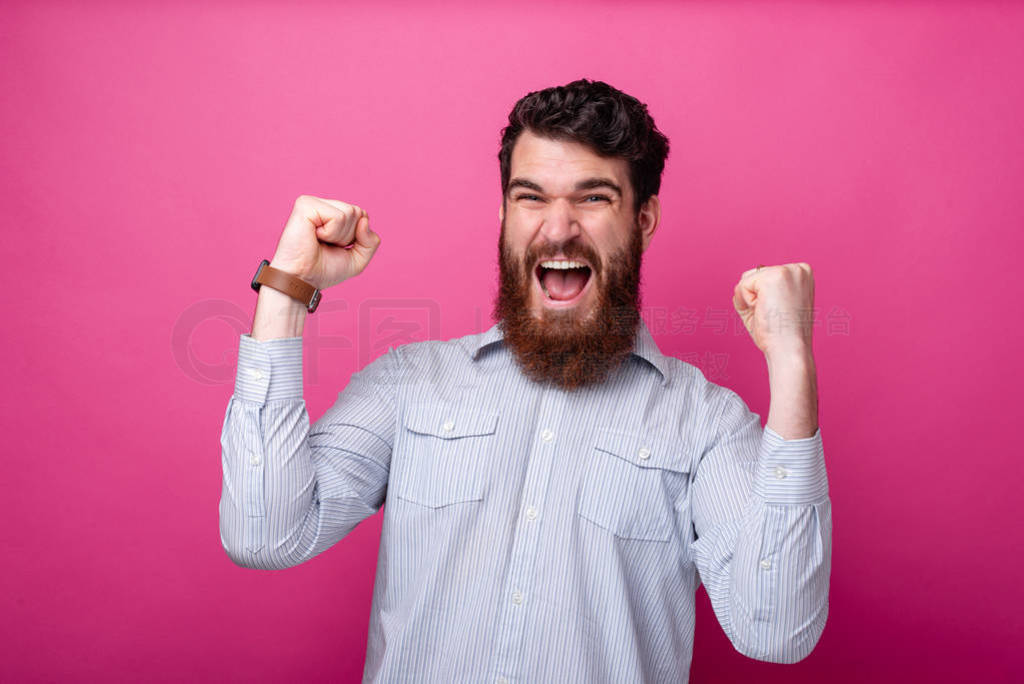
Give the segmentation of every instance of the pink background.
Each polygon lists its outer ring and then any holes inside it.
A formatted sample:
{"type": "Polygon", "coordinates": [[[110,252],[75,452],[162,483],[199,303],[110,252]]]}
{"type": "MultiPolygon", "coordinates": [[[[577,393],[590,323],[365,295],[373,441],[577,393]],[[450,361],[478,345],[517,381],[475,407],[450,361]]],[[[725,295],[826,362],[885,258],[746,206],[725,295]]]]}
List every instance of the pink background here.
{"type": "Polygon", "coordinates": [[[94,6],[5,3],[0,30],[2,155],[4,369],[0,621],[2,680],[358,681],[362,669],[381,515],[368,519],[337,547],[299,568],[275,573],[233,566],[219,544],[220,432],[233,381],[239,331],[247,330],[256,297],[247,285],[260,258],[270,257],[295,197],[305,192],[365,206],[384,243],[365,275],[330,291],[306,330],[306,400],[314,421],[332,404],[351,372],[395,342],[458,336],[487,328],[496,275],[498,133],[513,102],[526,92],[584,76],[605,80],[644,100],[673,145],[662,187],[663,222],[645,259],[645,315],[663,351],[691,361],[715,381],[735,389],[766,420],[769,396],[765,363],[731,309],[732,286],[753,265],[808,261],[815,271],[819,318],[815,327],[822,430],[830,478],[835,528],[830,618],[818,648],[802,663],[786,667],[749,660],[731,649],[701,589],[692,682],[1010,681],[1023,676],[1020,438],[1020,308],[1024,162],[1024,7],[991,3],[696,4],[557,4],[454,2],[427,8],[413,3],[330,5],[228,2],[170,8],[123,2],[94,6]]]}

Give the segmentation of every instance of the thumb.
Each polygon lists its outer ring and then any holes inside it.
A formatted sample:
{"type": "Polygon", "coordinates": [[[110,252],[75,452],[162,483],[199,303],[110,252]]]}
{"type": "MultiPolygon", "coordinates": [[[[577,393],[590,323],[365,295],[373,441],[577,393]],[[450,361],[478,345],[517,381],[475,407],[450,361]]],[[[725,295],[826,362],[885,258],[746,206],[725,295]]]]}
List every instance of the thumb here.
{"type": "Polygon", "coordinates": [[[362,265],[367,264],[379,246],[381,241],[380,236],[369,228],[369,217],[364,213],[357,223],[355,231],[355,239],[352,245],[352,250],[362,265]]]}
{"type": "Polygon", "coordinates": [[[750,292],[740,283],[734,288],[733,303],[737,311],[741,313],[745,312],[750,308],[756,296],[754,293],[750,292]]]}

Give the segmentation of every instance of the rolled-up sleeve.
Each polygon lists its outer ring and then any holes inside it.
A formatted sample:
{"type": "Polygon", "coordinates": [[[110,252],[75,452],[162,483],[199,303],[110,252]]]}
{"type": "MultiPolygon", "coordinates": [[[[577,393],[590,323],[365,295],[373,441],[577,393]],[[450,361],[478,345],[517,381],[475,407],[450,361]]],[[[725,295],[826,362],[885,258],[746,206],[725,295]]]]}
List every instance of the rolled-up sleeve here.
{"type": "Polygon", "coordinates": [[[333,406],[311,426],[303,398],[301,337],[259,341],[246,334],[240,336],[236,384],[226,410],[221,436],[223,480],[219,510],[222,545],[233,562],[246,568],[277,569],[298,565],[330,547],[382,506],[387,486],[395,421],[395,395],[398,379],[397,352],[391,350],[353,375],[333,406]]]}
{"type": "Polygon", "coordinates": [[[801,660],[812,651],[823,631],[827,616],[831,553],[831,511],[820,427],[812,437],[786,440],[769,428],[762,429],[759,415],[751,412],[740,397],[727,390],[717,424],[715,439],[699,460],[693,482],[694,557],[717,618],[736,649],[752,658],[785,664],[801,660]]]}

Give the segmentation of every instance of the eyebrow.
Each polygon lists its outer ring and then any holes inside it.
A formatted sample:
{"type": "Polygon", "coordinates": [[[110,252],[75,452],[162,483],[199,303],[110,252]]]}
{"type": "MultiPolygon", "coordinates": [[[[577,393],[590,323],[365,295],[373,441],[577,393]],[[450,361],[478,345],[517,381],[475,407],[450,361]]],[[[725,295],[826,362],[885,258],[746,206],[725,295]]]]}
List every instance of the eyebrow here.
{"type": "MultiPolygon", "coordinates": [[[[578,182],[575,187],[575,191],[594,190],[592,189],[603,188],[608,189],[614,192],[620,197],[622,197],[622,191],[619,185],[609,179],[601,177],[593,177],[578,182]]],[[[510,181],[508,187],[509,194],[516,188],[523,188],[532,190],[543,193],[543,188],[537,183],[525,178],[517,177],[510,181]]]]}

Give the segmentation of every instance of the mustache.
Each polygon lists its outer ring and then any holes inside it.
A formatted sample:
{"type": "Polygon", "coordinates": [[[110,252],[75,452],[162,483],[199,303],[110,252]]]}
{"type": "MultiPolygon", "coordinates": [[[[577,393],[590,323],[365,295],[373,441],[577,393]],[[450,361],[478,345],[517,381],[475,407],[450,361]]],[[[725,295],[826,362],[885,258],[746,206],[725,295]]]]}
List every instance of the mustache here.
{"type": "Polygon", "coordinates": [[[558,256],[563,256],[568,259],[584,261],[590,265],[591,269],[596,275],[602,271],[602,264],[596,250],[587,245],[575,242],[562,245],[547,243],[529,248],[524,256],[524,266],[528,272],[532,272],[533,268],[541,261],[558,256]]]}

